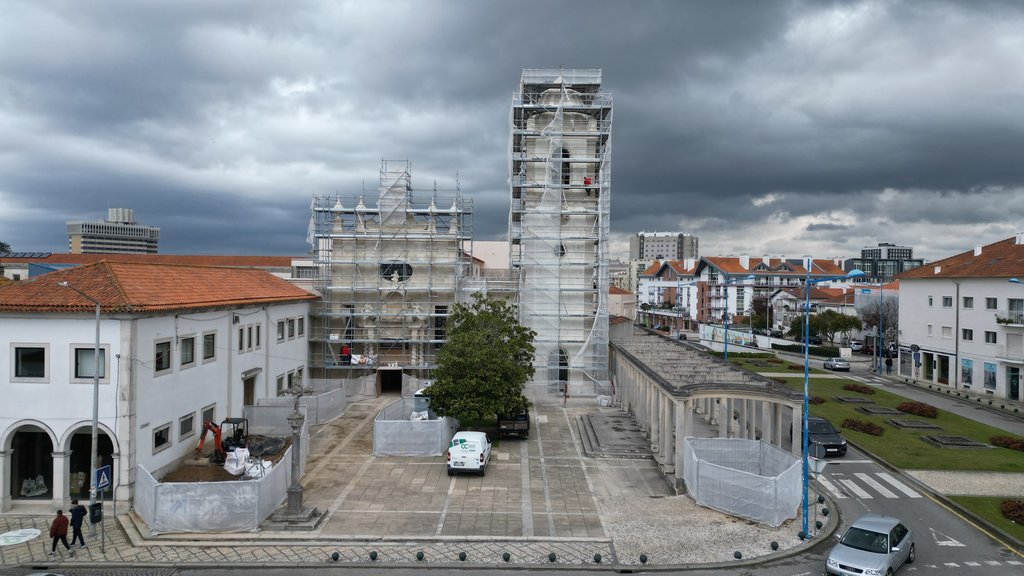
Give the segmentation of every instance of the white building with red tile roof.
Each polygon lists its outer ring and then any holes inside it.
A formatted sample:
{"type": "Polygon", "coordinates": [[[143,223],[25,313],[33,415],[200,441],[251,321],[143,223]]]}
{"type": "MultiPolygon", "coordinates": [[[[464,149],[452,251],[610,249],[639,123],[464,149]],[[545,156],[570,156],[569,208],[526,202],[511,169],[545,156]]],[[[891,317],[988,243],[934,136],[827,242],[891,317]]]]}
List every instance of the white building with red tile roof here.
{"type": "Polygon", "coordinates": [[[0,394],[4,398],[0,419],[0,510],[9,510],[20,502],[46,502],[52,508],[62,507],[71,497],[87,498],[93,398],[94,354],[97,325],[94,303],[70,288],[74,287],[100,303],[99,334],[99,453],[102,463],[113,466],[113,493],[118,500],[131,500],[137,467],[141,464],[158,478],[192,454],[199,440],[203,419],[216,421],[242,415],[244,406],[277,394],[290,381],[302,380],[308,352],[307,333],[310,301],[316,297],[263,270],[232,268],[114,262],[96,262],[0,286],[0,394]]]}
{"type": "Polygon", "coordinates": [[[1012,401],[1024,402],[1020,375],[1024,369],[1024,284],[1010,282],[1011,277],[1024,281],[1024,232],[1013,237],[939,260],[899,275],[899,359],[896,368],[899,375],[912,380],[1012,401]]]}

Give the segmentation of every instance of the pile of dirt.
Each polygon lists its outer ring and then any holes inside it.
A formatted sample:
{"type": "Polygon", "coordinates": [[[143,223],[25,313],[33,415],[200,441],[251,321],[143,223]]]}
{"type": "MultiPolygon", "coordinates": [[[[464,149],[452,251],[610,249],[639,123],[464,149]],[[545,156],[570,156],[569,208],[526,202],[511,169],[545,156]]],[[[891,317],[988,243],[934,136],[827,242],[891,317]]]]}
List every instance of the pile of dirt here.
{"type": "MultiPolygon", "coordinates": [[[[209,463],[205,464],[188,461],[175,470],[165,475],[159,482],[215,482],[238,481],[243,479],[241,475],[233,476],[224,469],[222,465],[209,463]]],[[[275,466],[283,458],[291,444],[291,439],[289,436],[285,441],[283,447],[274,454],[262,456],[261,460],[270,460],[275,466]]]]}

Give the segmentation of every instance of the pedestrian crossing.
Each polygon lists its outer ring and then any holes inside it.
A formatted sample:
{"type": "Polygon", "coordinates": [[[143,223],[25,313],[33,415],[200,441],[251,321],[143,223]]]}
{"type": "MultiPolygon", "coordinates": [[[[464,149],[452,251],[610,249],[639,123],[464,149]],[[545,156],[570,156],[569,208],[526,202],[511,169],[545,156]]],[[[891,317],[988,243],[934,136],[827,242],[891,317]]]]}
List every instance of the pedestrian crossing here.
{"type": "Polygon", "coordinates": [[[879,498],[891,499],[900,498],[922,498],[922,495],[887,472],[861,473],[848,474],[842,473],[826,475],[818,475],[817,481],[837,499],[841,499],[853,497],[863,500],[879,498]]]}
{"type": "Polygon", "coordinates": [[[882,386],[888,382],[884,379],[876,376],[866,375],[851,375],[847,377],[851,379],[865,384],[873,386],[882,386]]]}

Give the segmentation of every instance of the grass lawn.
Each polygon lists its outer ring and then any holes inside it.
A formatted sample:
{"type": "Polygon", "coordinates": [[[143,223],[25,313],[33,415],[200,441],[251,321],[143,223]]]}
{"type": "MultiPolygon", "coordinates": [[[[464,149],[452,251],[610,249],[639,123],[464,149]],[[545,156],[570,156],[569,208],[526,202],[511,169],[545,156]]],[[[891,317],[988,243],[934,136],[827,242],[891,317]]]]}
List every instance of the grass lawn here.
{"type": "MultiPolygon", "coordinates": [[[[730,356],[730,363],[734,364],[748,370],[755,372],[786,372],[803,373],[803,363],[790,362],[785,360],[779,362],[771,356],[766,355],[762,358],[738,358],[734,359],[730,356]]],[[[824,360],[817,360],[811,359],[810,364],[810,374],[817,374],[832,373],[829,371],[813,367],[819,365],[824,360]]]]}
{"type": "Polygon", "coordinates": [[[952,496],[947,497],[1001,529],[1008,534],[1015,537],[1018,541],[1024,542],[1024,526],[1012,522],[1003,515],[1000,510],[1000,504],[1006,498],[994,497],[952,496]]]}
{"type": "MultiPolygon", "coordinates": [[[[841,430],[847,438],[897,467],[911,469],[968,470],[1011,472],[1024,472],[1024,452],[1004,448],[970,449],[938,448],[921,440],[920,436],[927,434],[962,436],[987,444],[992,436],[1008,434],[1002,430],[941,410],[935,420],[908,414],[903,416],[868,415],[855,410],[860,405],[842,403],[832,399],[837,396],[862,396],[875,400],[873,406],[894,408],[907,399],[875,387],[875,394],[864,395],[841,388],[852,380],[811,378],[809,383],[810,395],[824,398],[827,402],[809,407],[812,415],[824,417],[840,428],[845,419],[852,418],[877,424],[885,430],[882,436],[874,436],[848,429],[841,430]],[[943,429],[925,431],[901,429],[887,423],[888,419],[911,419],[932,422],[943,429]]],[[[785,378],[786,385],[797,391],[803,391],[803,377],[785,378]]]]}

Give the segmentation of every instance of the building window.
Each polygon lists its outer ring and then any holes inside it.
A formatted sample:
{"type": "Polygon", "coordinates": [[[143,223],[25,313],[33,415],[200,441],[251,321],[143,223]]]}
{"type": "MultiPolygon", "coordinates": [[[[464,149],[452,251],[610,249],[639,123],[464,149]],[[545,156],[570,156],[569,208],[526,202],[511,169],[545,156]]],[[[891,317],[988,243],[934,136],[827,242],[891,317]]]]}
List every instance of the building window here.
{"type": "Polygon", "coordinates": [[[211,404],[203,408],[201,418],[205,426],[205,422],[215,422],[215,404],[211,404]]]}
{"type": "Polygon", "coordinates": [[[46,377],[46,346],[24,346],[14,348],[14,378],[20,378],[38,380],[44,380],[46,377]]]}
{"type": "Polygon", "coordinates": [[[285,337],[285,322],[282,320],[277,322],[277,338],[278,342],[283,341],[285,337]]]}
{"type": "Polygon", "coordinates": [[[277,396],[284,396],[286,388],[285,383],[285,375],[280,375],[276,377],[277,389],[277,396]]]}
{"type": "Polygon", "coordinates": [[[297,320],[297,335],[301,337],[302,336],[304,335],[304,323],[305,318],[300,316],[297,320]]]}
{"type": "Polygon", "coordinates": [[[180,342],[180,365],[183,367],[193,365],[195,361],[195,337],[188,337],[186,338],[182,338],[180,342]]]}
{"type": "Polygon", "coordinates": [[[295,337],[295,319],[287,319],[287,329],[288,327],[287,334],[288,338],[291,339],[295,337]]]}
{"type": "Polygon", "coordinates": [[[995,310],[998,305],[997,298],[986,297],[985,301],[987,310],[995,310]]]}
{"type": "MultiPolygon", "coordinates": [[[[94,379],[94,359],[95,347],[89,348],[75,348],[74,353],[74,379],[94,379]]],[[[106,379],[105,367],[106,361],[106,350],[101,347],[99,357],[99,379],[106,379]]]]}
{"type": "Polygon", "coordinates": [[[929,324],[927,326],[927,336],[932,336],[933,330],[933,325],[929,324]]]}
{"type": "Polygon", "coordinates": [[[216,355],[216,333],[208,333],[203,335],[203,360],[209,360],[214,359],[216,355]]]}
{"type": "Polygon", "coordinates": [[[973,341],[973,331],[972,329],[968,329],[964,328],[966,329],[962,329],[962,339],[965,341],[973,341]]]}
{"type": "Polygon", "coordinates": [[[994,363],[984,362],[984,376],[983,385],[986,390],[996,390],[996,377],[997,365],[994,363]]]}
{"type": "Polygon", "coordinates": [[[997,336],[996,332],[992,331],[985,331],[985,342],[991,344],[997,343],[997,336]]]}
{"type": "Polygon", "coordinates": [[[928,306],[931,307],[933,306],[933,296],[929,295],[928,298],[928,306]]]}
{"type": "Polygon", "coordinates": [[[171,345],[170,341],[155,342],[155,371],[158,373],[170,370],[171,366],[171,345]]]}
{"type": "Polygon", "coordinates": [[[253,328],[252,326],[247,326],[246,329],[247,341],[246,339],[246,350],[252,350],[254,345],[253,328]]]}
{"type": "Polygon", "coordinates": [[[942,299],[942,303],[943,307],[948,308],[952,307],[953,303],[953,298],[950,296],[944,296],[942,299]]]}
{"type": "Polygon", "coordinates": [[[973,382],[973,361],[969,359],[962,359],[961,364],[961,384],[968,389],[973,382]]]}
{"type": "Polygon", "coordinates": [[[179,418],[179,440],[192,436],[195,432],[194,419],[194,412],[179,418]]]}
{"type": "Polygon", "coordinates": [[[261,338],[262,324],[256,324],[254,329],[255,335],[255,348],[258,349],[261,347],[261,338]]]}
{"type": "Polygon", "coordinates": [[[972,297],[966,297],[966,296],[962,298],[963,306],[962,304],[963,308],[967,309],[971,309],[973,308],[973,304],[974,298],[972,297]]]}
{"type": "Polygon", "coordinates": [[[240,353],[244,351],[245,347],[245,327],[238,327],[238,352],[240,353]]]}
{"type": "Polygon", "coordinates": [[[303,385],[303,373],[304,369],[301,367],[295,370],[295,381],[296,385],[301,386],[303,385]]]}
{"type": "Polygon", "coordinates": [[[952,327],[948,326],[942,326],[941,329],[942,334],[942,338],[946,338],[947,339],[952,338],[952,327]]]}
{"type": "Polygon", "coordinates": [[[167,423],[153,430],[153,454],[157,453],[170,446],[170,423],[167,423]]]}

